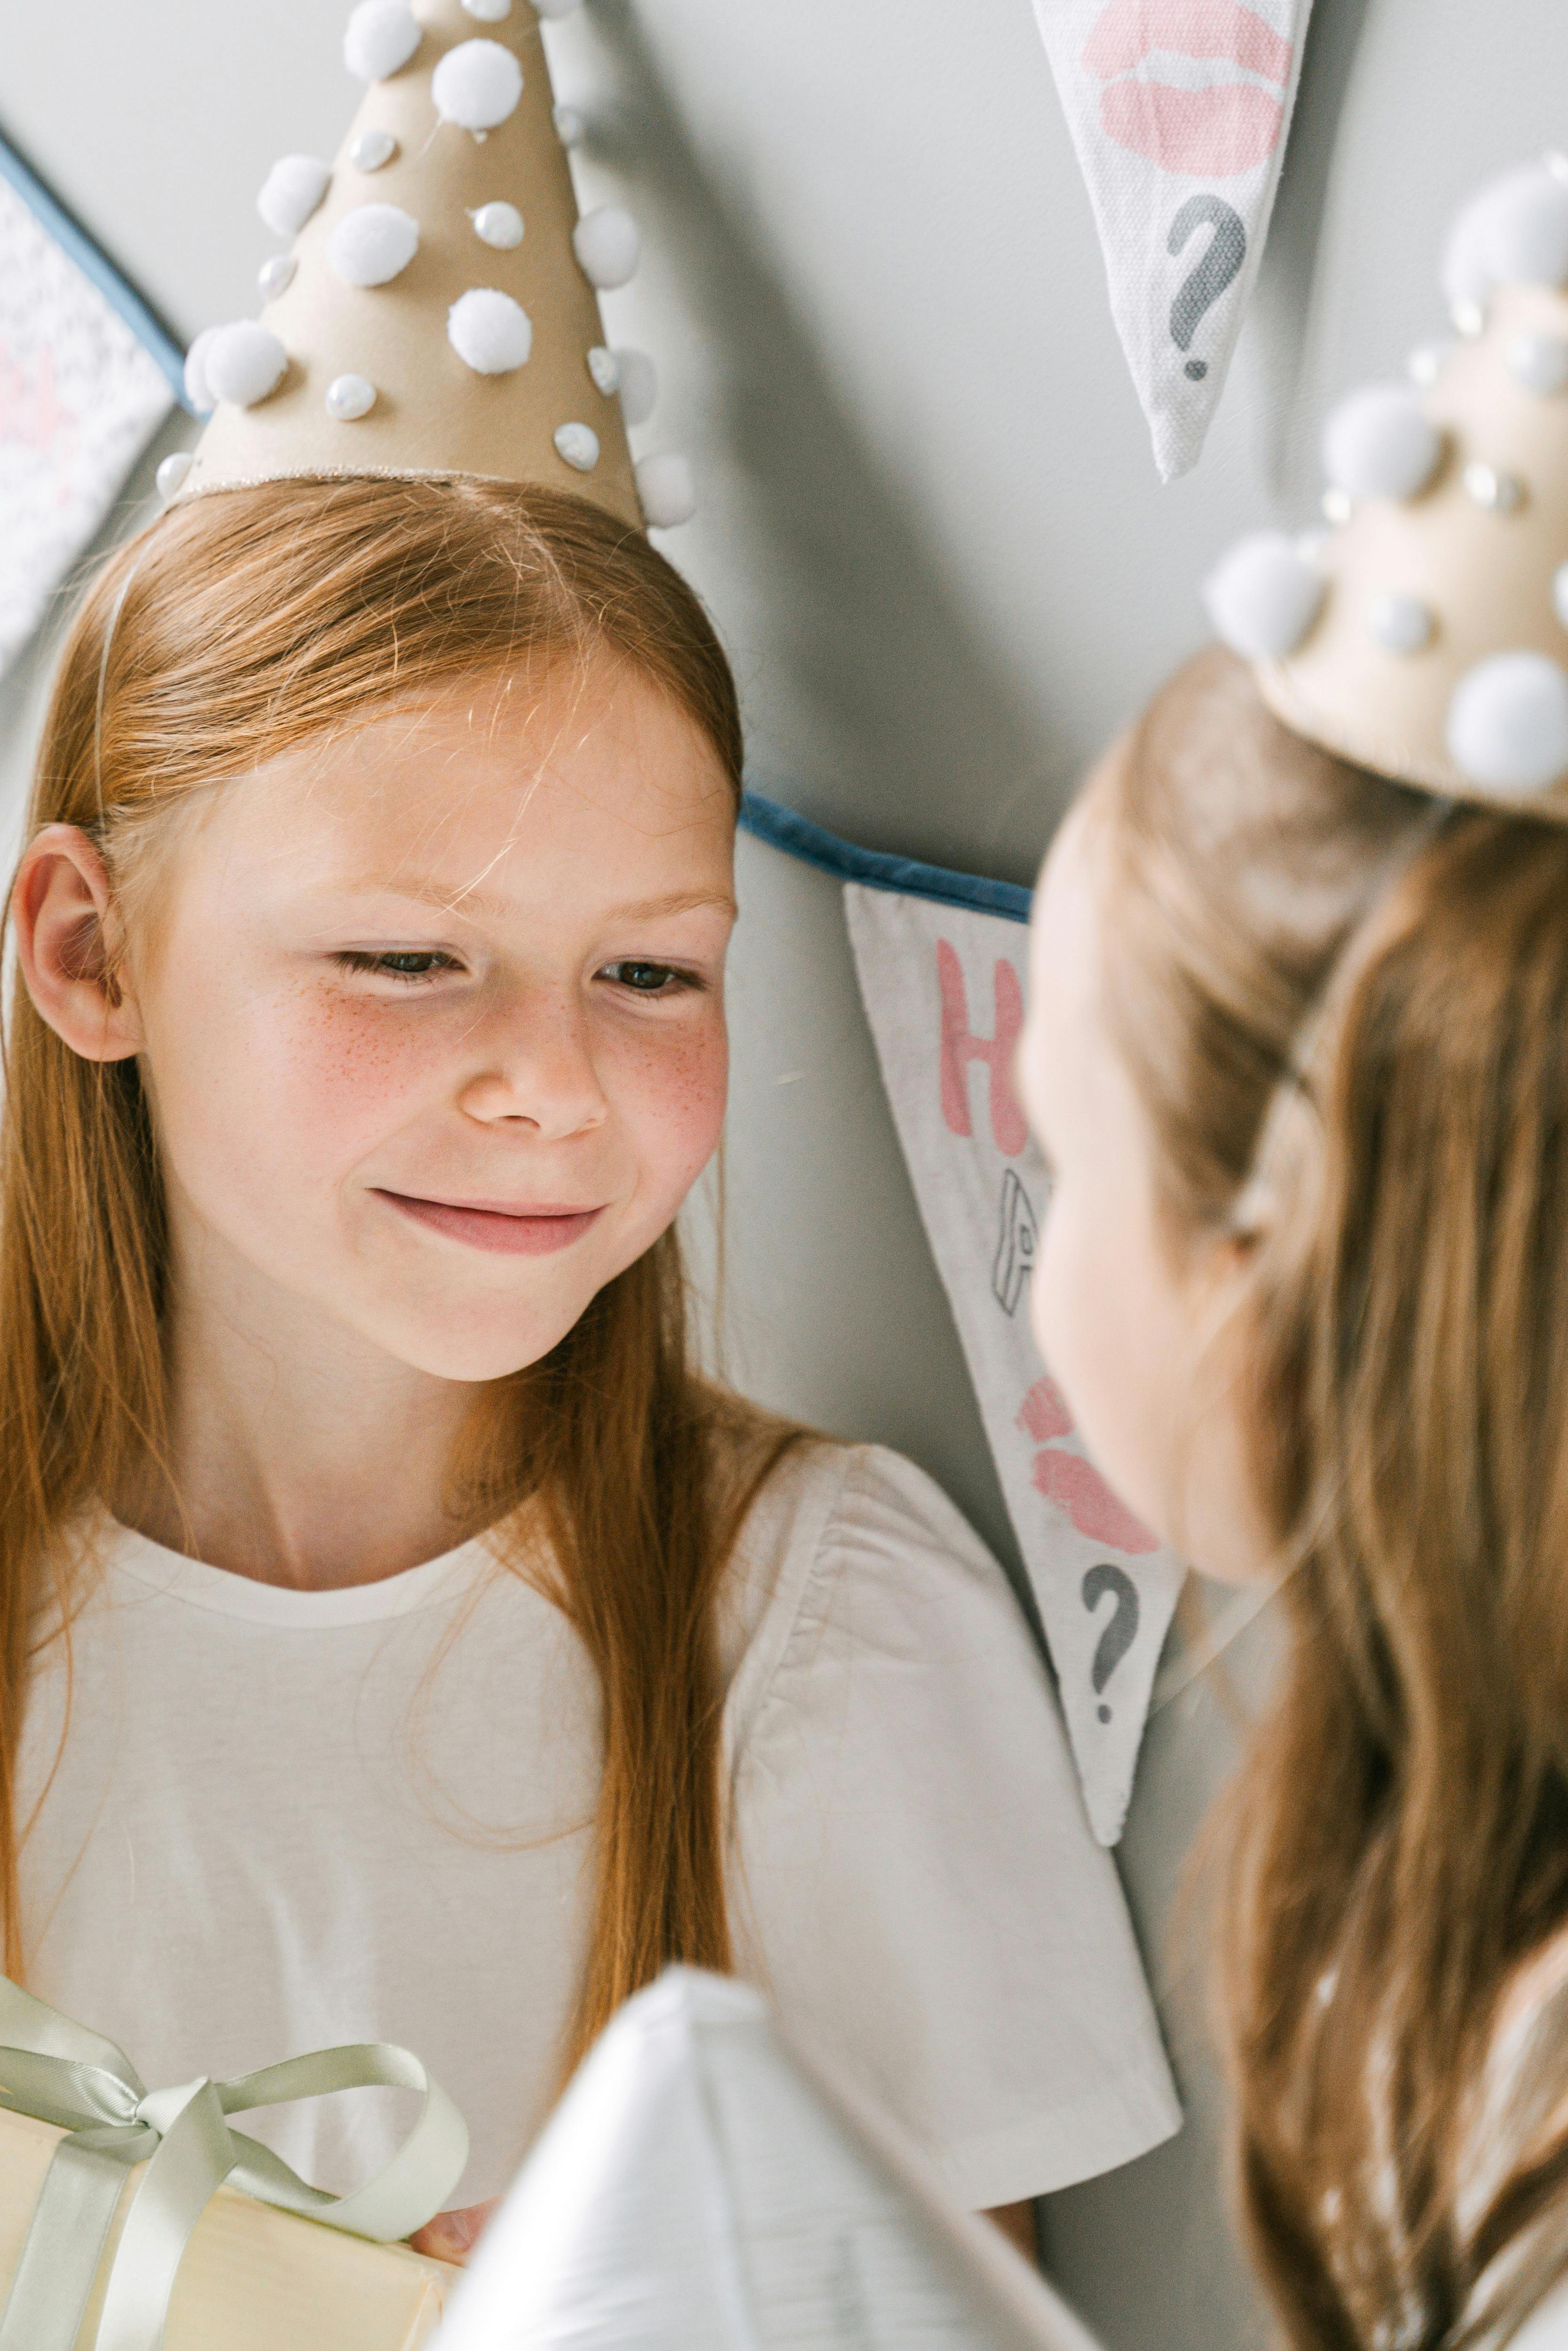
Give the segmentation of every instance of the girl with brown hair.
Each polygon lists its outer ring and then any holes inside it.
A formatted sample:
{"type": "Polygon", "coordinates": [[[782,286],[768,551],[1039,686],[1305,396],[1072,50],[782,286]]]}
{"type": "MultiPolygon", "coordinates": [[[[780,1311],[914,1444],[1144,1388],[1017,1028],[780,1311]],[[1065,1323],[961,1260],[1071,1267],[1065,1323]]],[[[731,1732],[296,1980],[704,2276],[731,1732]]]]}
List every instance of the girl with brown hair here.
{"type": "MultiPolygon", "coordinates": [[[[214,411],[193,458],[160,475],[172,505],[98,574],[64,646],[11,910],[16,957],[0,1155],[0,1909],[7,1971],[165,2082],[228,2075],[311,2047],[386,2039],[416,2050],[468,2121],[470,2168],[425,2249],[460,2254],[573,2063],[621,2001],[674,1959],[747,1973],[928,2147],[957,2197],[1027,2236],[1029,2198],[1134,2155],[1175,2127],[1174,2099],[1113,1865],[1088,1837],[1042,1662],[999,1569],[931,1484],[893,1454],[822,1440],[745,1405],[697,1370],[674,1219],[721,1137],[741,734],[734,680],[702,604],[644,535],[690,510],[681,460],[632,461],[593,290],[635,263],[634,225],[611,207],[579,221],[534,10],[379,0],[352,16],[344,56],[368,91],[334,168],[287,158],[263,191],[263,217],[298,236],[265,271],[266,315],[198,337],[188,365],[194,404],[214,411]]],[[[317,2185],[351,2189],[401,2137],[394,2092],[259,2116],[256,2129],[317,2185]]]]}
{"type": "Polygon", "coordinates": [[[1214,1832],[1225,1871],[1215,1938],[1223,2042],[1235,2092],[1236,2184],[1249,2241],[1289,2343],[1318,2351],[1438,2351],[1437,2346],[1565,2339],[1568,2261],[1568,740],[1561,563],[1566,523],[1562,407],[1524,380],[1544,335],[1568,336],[1568,186],[1542,171],[1486,193],[1450,249],[1485,250],[1485,330],[1453,358],[1427,400],[1382,386],[1375,397],[1426,465],[1380,481],[1351,402],[1326,436],[1331,466],[1363,471],[1352,518],[1324,550],[1250,540],[1216,575],[1210,606],[1229,643],[1190,662],[1102,763],[1052,848],[1037,914],[1022,1082],[1055,1178],[1032,1293],[1037,1332],[1092,1453],[1130,1505],[1216,1577],[1277,1580],[1290,1642],[1278,1685],[1214,1832]],[[1486,507],[1500,472],[1518,494],[1486,507]]]}

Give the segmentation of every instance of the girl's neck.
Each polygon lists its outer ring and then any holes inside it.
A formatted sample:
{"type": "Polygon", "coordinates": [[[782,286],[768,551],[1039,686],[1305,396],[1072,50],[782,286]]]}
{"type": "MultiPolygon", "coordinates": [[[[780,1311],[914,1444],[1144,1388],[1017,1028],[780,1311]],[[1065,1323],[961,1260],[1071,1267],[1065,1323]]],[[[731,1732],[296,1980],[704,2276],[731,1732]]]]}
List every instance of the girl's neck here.
{"type": "Polygon", "coordinates": [[[482,1530],[454,1516],[446,1505],[449,1464],[475,1400],[472,1387],[416,1370],[362,1338],[312,1302],[260,1285],[204,1234],[200,1283],[177,1279],[166,1337],[169,1385],[167,1468],[149,1463],[132,1487],[111,1499],[120,1520],[167,1547],[255,1580],[301,1589],[329,1589],[376,1582],[429,1560],[482,1530]]]}

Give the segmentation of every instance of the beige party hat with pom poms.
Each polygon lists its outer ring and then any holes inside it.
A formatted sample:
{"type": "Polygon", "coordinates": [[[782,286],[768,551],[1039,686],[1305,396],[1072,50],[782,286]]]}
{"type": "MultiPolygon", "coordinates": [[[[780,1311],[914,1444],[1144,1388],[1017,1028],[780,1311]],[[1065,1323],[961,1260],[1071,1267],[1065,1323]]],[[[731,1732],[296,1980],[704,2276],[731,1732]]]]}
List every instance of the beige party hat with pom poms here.
{"type": "Polygon", "coordinates": [[[538,19],[564,15],[576,0],[361,0],[346,22],[344,62],[369,87],[335,162],[291,154],[273,167],[257,198],[263,220],[288,246],[262,267],[262,317],[205,330],[187,356],[191,402],[211,418],[191,460],[165,460],[160,486],[181,496],[291,475],[456,475],[528,482],[577,492],[635,527],[686,521],[695,503],[685,458],[655,455],[632,466],[625,429],[652,408],[653,368],[644,355],[606,347],[596,291],[626,284],[638,264],[638,230],[619,206],[578,214],[565,145],[581,133],[576,116],[554,106],[538,19]]]}
{"type": "Polygon", "coordinates": [[[1555,156],[1484,187],[1460,214],[1449,240],[1443,276],[1458,339],[1412,354],[1408,381],[1375,384],[1352,394],[1330,414],[1324,434],[1326,535],[1256,534],[1232,548],[1206,584],[1207,609],[1221,639],[1253,662],[1264,698],[1291,729],[1375,771],[1458,798],[1511,806],[1568,820],[1568,159],[1555,156]]]}

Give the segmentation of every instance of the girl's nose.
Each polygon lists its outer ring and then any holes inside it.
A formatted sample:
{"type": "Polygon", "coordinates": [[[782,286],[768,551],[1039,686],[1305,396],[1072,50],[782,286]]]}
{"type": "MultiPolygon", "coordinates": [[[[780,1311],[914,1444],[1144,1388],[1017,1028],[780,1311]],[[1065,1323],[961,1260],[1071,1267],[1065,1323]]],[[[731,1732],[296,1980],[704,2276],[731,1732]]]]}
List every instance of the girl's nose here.
{"type": "Polygon", "coordinates": [[[469,1039],[470,1049],[479,1048],[458,1096],[464,1113],[487,1124],[517,1120],[533,1125],[544,1139],[561,1140],[603,1123],[609,1109],[595,1065],[586,1018],[577,1004],[534,995],[526,1005],[514,1004],[469,1039]]]}

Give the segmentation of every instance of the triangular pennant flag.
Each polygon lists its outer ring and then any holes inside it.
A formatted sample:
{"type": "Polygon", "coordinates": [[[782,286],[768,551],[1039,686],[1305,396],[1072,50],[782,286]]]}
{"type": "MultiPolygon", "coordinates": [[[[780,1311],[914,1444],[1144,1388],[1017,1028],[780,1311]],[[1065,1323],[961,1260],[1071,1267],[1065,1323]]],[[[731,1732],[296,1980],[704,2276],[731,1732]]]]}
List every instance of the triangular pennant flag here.
{"type": "Polygon", "coordinates": [[[1044,1168],[1013,1092],[1010,1067],[1023,1018],[1024,925],[1004,917],[850,883],[845,905],[859,980],[894,1117],[934,1256],[948,1296],[1012,1521],[1042,1617],[1092,1832],[1103,1845],[1120,1837],[1155,1670],[1182,1580],[1182,1569],[1119,1501],[1084,1457],[1058,1390],[1042,1370],[1027,1319],[1028,1279],[1048,1186],[1044,1168]]]}
{"type": "Polygon", "coordinates": [[[4,674],[38,625],[63,578],[99,528],[135,461],[174,402],[180,356],[131,290],[50,196],[19,156],[0,139],[0,674],[4,674]]]}
{"type": "Polygon", "coordinates": [[[1039,0],[1033,3],[1099,229],[1115,324],[1151,430],[1157,469],[1169,481],[1197,463],[1223,383],[1263,250],[1299,77],[1312,0],[1039,0]]]}
{"type": "Polygon", "coordinates": [[[783,2039],[757,1992],[722,1978],[674,1968],[622,2009],[584,2062],[481,2242],[432,2351],[1096,2351],[1089,2333],[987,2223],[955,2211],[879,2118],[852,2104],[783,2039]]]}

